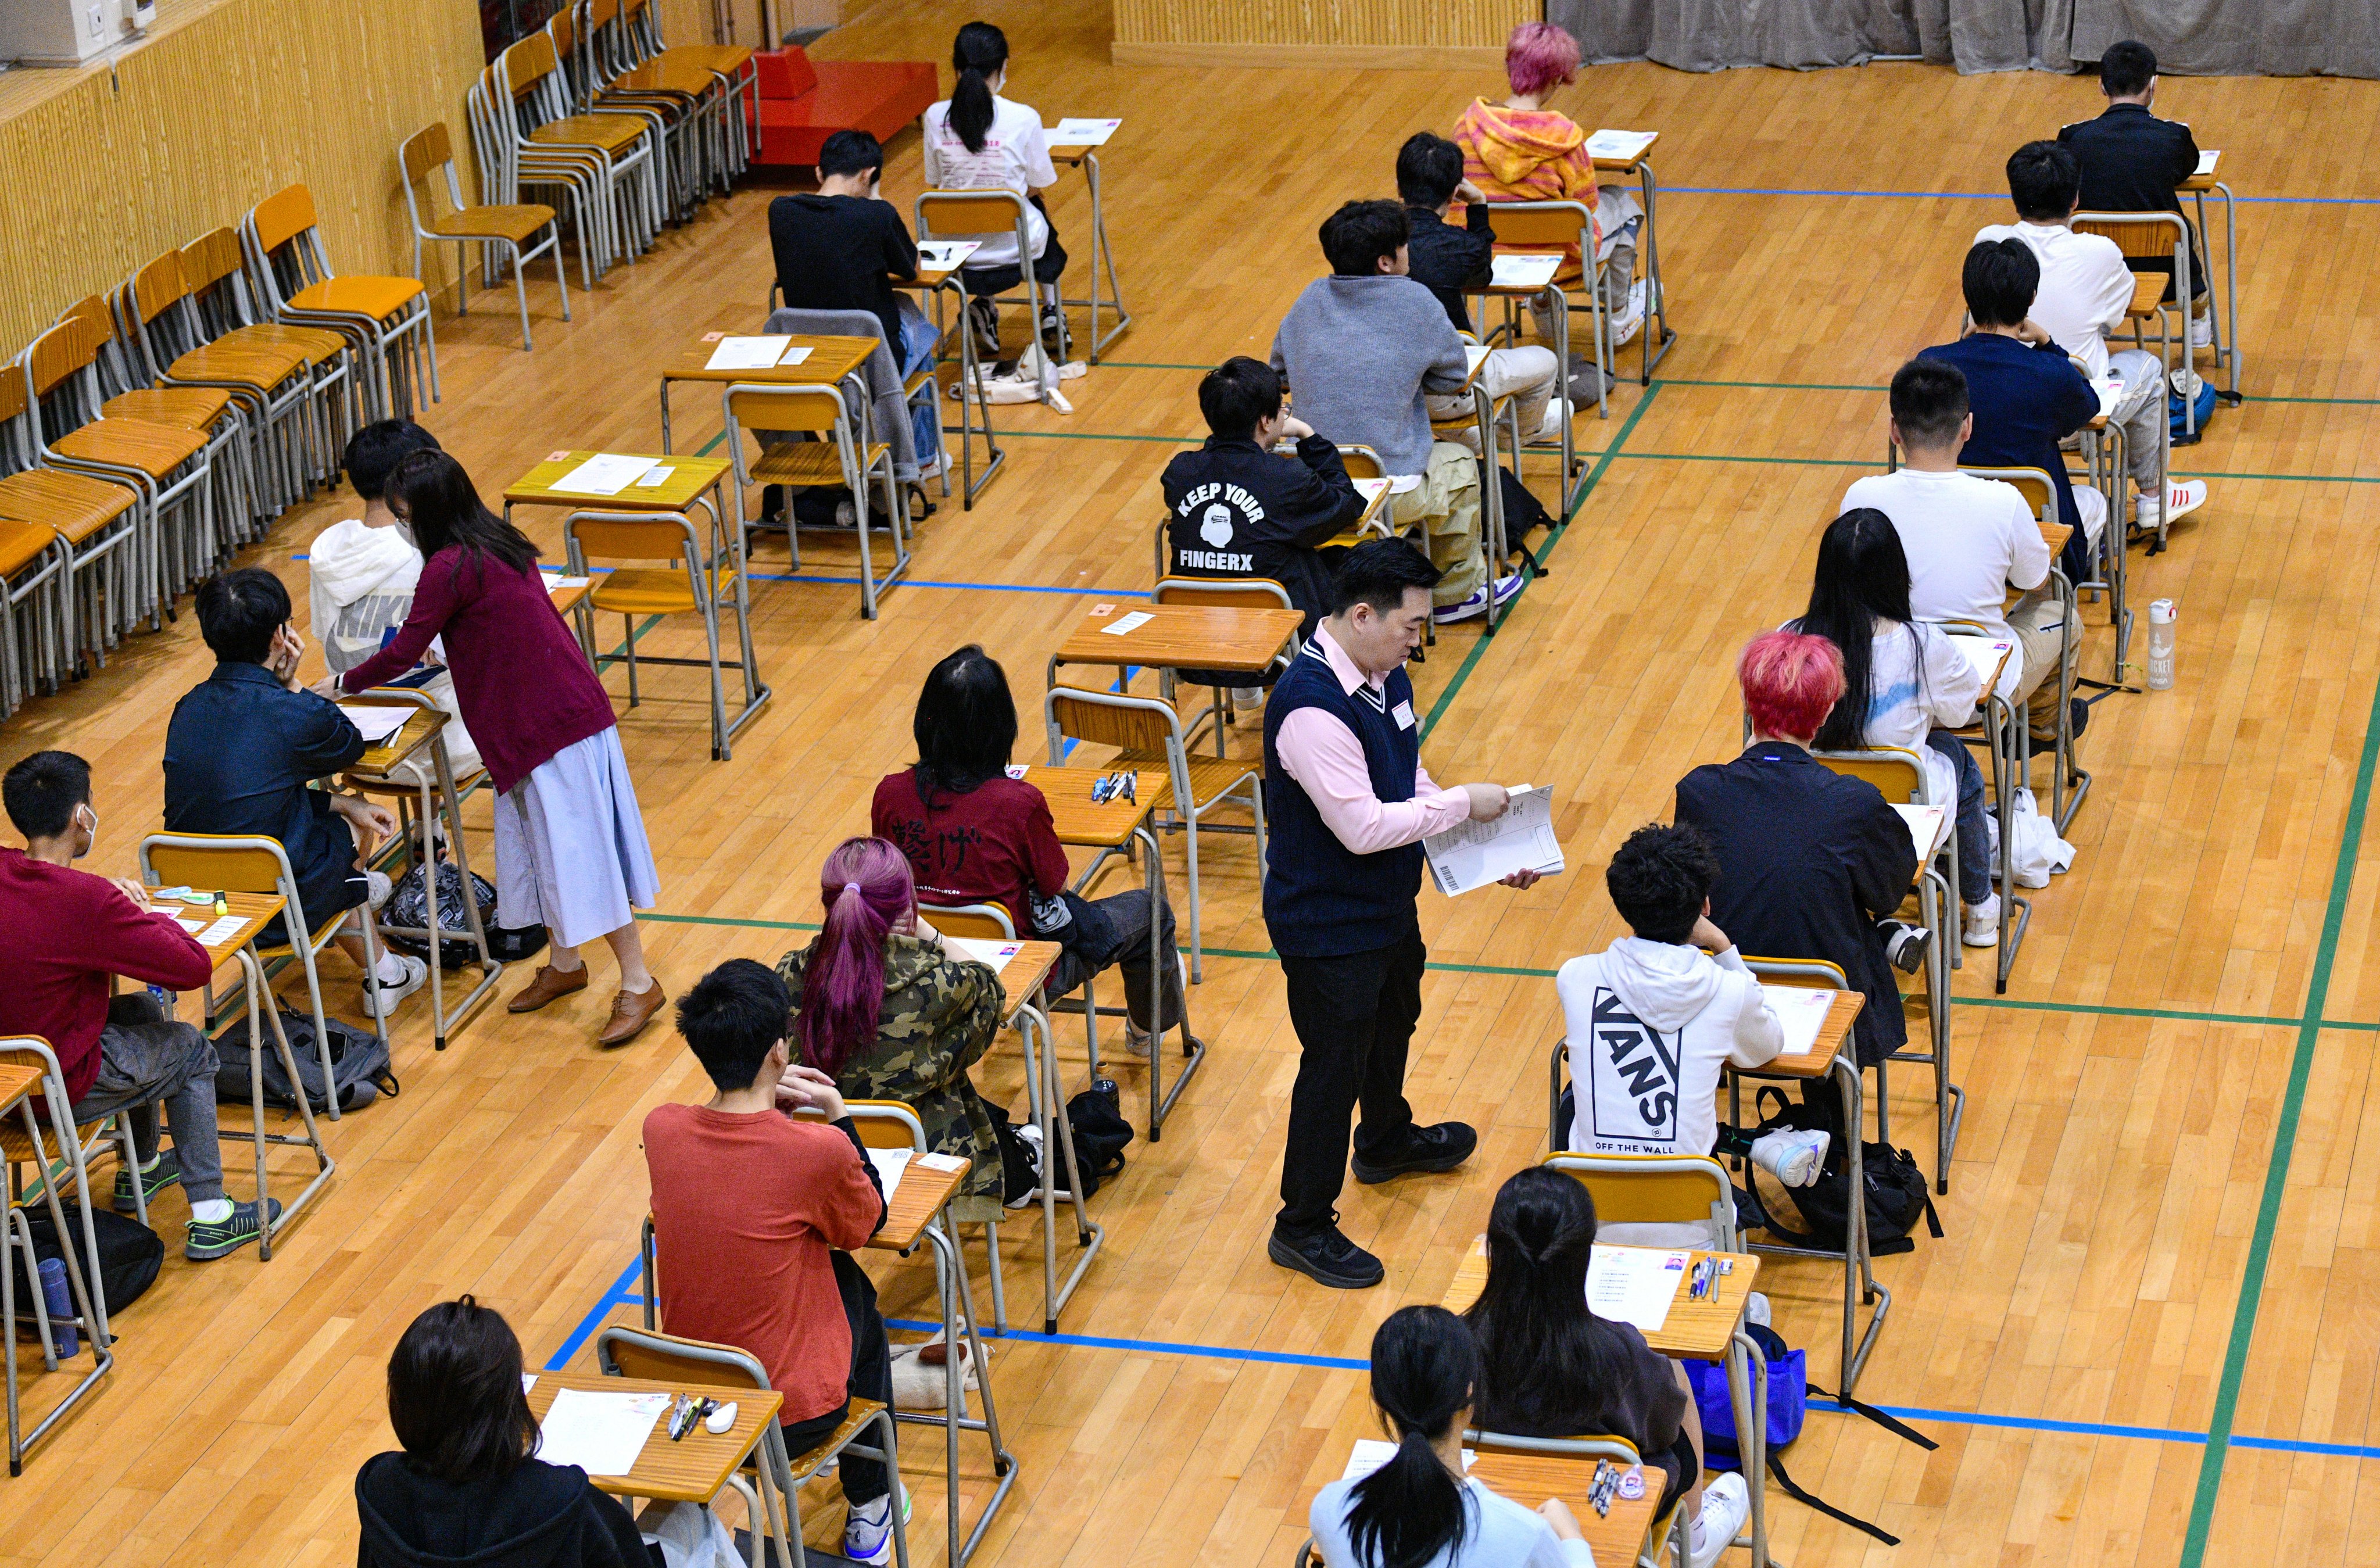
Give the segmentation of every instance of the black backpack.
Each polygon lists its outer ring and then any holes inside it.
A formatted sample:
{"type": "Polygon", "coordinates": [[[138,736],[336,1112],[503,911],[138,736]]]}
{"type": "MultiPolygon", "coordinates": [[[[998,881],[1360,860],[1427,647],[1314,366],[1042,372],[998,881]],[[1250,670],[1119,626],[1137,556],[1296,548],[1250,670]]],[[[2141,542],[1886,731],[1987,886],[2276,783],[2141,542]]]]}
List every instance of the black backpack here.
{"type": "MultiPolygon", "coordinates": [[[[1102,1078],[1067,1101],[1066,1112],[1077,1164],[1081,1197],[1087,1199],[1096,1193],[1100,1184],[1122,1171],[1124,1165],[1123,1150],[1135,1136],[1134,1127],[1121,1115],[1118,1088],[1112,1080],[1102,1078]]],[[[1044,1154],[1056,1180],[1065,1179],[1062,1150],[1044,1154]]]]}
{"type": "MultiPolygon", "coordinates": [[[[1755,1194],[1738,1191],[1740,1222],[1767,1229],[1791,1245],[1840,1252],[1847,1246],[1849,1173],[1840,1109],[1831,1096],[1816,1103],[1789,1101],[1782,1091],[1772,1085],[1761,1088],[1757,1103],[1766,1115],[1752,1136],[1784,1129],[1828,1131],[1832,1139],[1820,1176],[1810,1186],[1784,1189],[1809,1230],[1803,1234],[1780,1223],[1755,1194]]],[[[1870,1256],[1888,1256],[1914,1251],[1912,1233],[1921,1218],[1936,1240],[1944,1235],[1925,1178],[1908,1150],[1869,1140],[1861,1146],[1867,1235],[1870,1256]]]]}
{"type": "MultiPolygon", "coordinates": [[[[156,1233],[133,1219],[102,1208],[91,1216],[100,1260],[100,1298],[111,1318],[143,1295],[158,1275],[164,1254],[164,1244],[156,1233]]],[[[65,1255],[45,1203],[26,1209],[37,1258],[64,1258],[65,1255]]],[[[38,1284],[29,1284],[23,1255],[18,1252],[14,1263],[19,1327],[29,1327],[33,1320],[28,1290],[38,1290],[38,1284]]],[[[77,1267],[84,1266],[80,1209],[74,1204],[62,1204],[62,1210],[76,1250],[77,1267]]]]}
{"type": "MultiPolygon", "coordinates": [[[[436,867],[440,931],[454,934],[439,941],[439,961],[443,968],[453,971],[476,959],[477,952],[468,940],[468,920],[462,901],[462,873],[454,864],[441,861],[436,867]]],[[[424,868],[418,865],[399,880],[380,911],[384,925],[419,930],[427,928],[428,902],[424,868]]],[[[493,939],[497,900],[494,887],[475,873],[471,879],[483,930],[493,939]]],[[[424,940],[386,933],[386,942],[394,951],[427,958],[430,944],[424,940]]]]}
{"type": "MultiPolygon", "coordinates": [[[[342,1113],[358,1110],[382,1095],[395,1097],[401,1087],[392,1072],[388,1047],[373,1033],[329,1017],[332,1068],[342,1113]]],[[[243,1015],[214,1041],[219,1062],[216,1088],[218,1104],[243,1105],[249,1103],[252,1017],[243,1015]]],[[[283,1010],[279,1016],[310,1104],[317,1113],[326,1112],[330,1105],[311,1017],[283,1010]]],[[[268,1105],[294,1110],[298,1103],[296,1088],[290,1084],[277,1051],[267,1039],[261,1053],[263,1094],[268,1105]]]]}

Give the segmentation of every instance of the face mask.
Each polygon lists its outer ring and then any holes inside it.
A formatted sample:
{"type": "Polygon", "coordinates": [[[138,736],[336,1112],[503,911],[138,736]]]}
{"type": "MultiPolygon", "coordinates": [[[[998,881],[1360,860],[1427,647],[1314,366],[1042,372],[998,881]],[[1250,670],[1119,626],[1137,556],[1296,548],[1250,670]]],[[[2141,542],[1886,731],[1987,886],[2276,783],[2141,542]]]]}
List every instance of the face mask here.
{"type": "Polygon", "coordinates": [[[92,842],[96,841],[99,821],[94,808],[87,805],[78,808],[87,820],[87,831],[92,842]]]}

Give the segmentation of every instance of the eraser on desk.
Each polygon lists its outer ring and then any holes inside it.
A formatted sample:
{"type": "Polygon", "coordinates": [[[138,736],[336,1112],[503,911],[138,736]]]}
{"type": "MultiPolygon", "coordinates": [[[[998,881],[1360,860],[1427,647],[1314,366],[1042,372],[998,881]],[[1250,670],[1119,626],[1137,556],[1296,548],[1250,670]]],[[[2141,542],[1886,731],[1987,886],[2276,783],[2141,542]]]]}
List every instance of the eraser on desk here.
{"type": "Polygon", "coordinates": [[[735,1403],[730,1402],[717,1407],[704,1421],[705,1429],[714,1435],[724,1434],[732,1428],[737,1417],[738,1408],[735,1403]]]}

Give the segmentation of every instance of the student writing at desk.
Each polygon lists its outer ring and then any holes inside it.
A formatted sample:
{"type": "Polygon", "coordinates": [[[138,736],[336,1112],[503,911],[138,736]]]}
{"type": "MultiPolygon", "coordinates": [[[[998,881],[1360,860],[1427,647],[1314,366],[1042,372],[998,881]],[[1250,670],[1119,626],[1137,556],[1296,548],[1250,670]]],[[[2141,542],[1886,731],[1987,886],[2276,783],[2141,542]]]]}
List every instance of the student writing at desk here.
{"type": "Polygon", "coordinates": [[[232,1203],[225,1195],[218,1139],[215,1048],[196,1026],[173,1019],[147,990],[110,997],[115,977],[184,991],[205,986],[214,966],[206,951],[165,912],[149,912],[140,885],[74,869],[71,862],[90,853],[98,832],[87,762],[70,752],[43,750],[18,761],[0,782],[6,816],[27,841],[24,850],[0,848],[0,945],[7,978],[0,987],[0,1036],[36,1035],[47,1040],[57,1057],[79,1126],[120,1112],[129,1116],[140,1173],[117,1172],[113,1203],[119,1212],[135,1212],[134,1180],[149,1202],[178,1181],[191,1204],[185,1256],[200,1261],[221,1258],[260,1235],[258,1205],[232,1203]],[[174,1148],[160,1151],[157,1108],[162,1102],[174,1148]]]}

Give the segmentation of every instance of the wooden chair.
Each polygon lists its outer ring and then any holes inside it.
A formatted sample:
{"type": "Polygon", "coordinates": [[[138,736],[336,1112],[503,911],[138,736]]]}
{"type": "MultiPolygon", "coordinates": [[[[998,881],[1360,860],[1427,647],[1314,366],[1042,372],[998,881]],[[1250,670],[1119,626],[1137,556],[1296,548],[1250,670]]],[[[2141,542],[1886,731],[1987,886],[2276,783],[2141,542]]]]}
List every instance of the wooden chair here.
{"type": "Polygon", "coordinates": [[[706,558],[696,525],[682,513],[574,512],[565,518],[564,534],[570,574],[589,577],[591,561],[666,561],[667,565],[614,569],[596,578],[581,611],[622,613],[626,637],[625,653],[596,655],[596,667],[617,661],[628,665],[630,707],[639,704],[638,635],[638,617],[692,614],[700,617],[706,636],[707,656],[700,660],[644,654],[640,662],[706,668],[710,677],[713,760],[730,760],[732,737],[771,696],[759,679],[748,627],[739,611],[736,619],[744,704],[731,723],[726,713],[721,657],[721,610],[737,610],[738,566],[731,560],[706,558]]]}
{"type": "Polygon", "coordinates": [[[1119,767],[1162,767],[1170,782],[1168,799],[1151,804],[1157,814],[1171,808],[1185,833],[1192,983],[1202,980],[1198,833],[1203,818],[1236,796],[1252,812],[1260,881],[1265,854],[1262,760],[1190,756],[1180,715],[1169,701],[1119,693],[1057,687],[1045,694],[1045,719],[1053,735],[1121,748],[1112,760],[1119,767]]]}
{"type": "MultiPolygon", "coordinates": [[[[1603,310],[1594,211],[1590,204],[1575,201],[1493,201],[1493,225],[1499,245],[1554,250],[1575,247],[1583,260],[1578,276],[1566,282],[1560,273],[1546,286],[1549,303],[1558,297],[1564,307],[1553,315],[1557,329],[1556,353],[1560,366],[1559,382],[1566,388],[1570,361],[1569,317],[1581,309],[1570,295],[1572,285],[1584,291],[1590,318],[1593,358],[1598,375],[1598,415],[1608,420],[1609,368],[1615,355],[1609,345],[1609,322],[1603,310]]],[[[1566,425],[1561,450],[1565,489],[1576,457],[1572,434],[1566,425]]],[[[1508,320],[1501,335],[1512,336],[1515,325],[1508,320]]]]}
{"type": "MultiPolygon", "coordinates": [[[[850,492],[856,510],[855,529],[860,557],[860,593],[863,619],[875,619],[880,600],[910,567],[905,506],[899,497],[890,444],[871,439],[864,395],[847,403],[840,386],[731,383],[722,393],[726,446],[735,467],[735,519],[740,534],[749,539],[743,508],[743,490],[753,485],[843,486],[850,492]],[[893,559],[880,578],[873,570],[868,494],[871,482],[881,486],[882,509],[892,534],[893,559]],[[756,438],[758,459],[748,455],[743,437],[747,431],[757,436],[798,434],[811,440],[774,442],[756,438]]],[[[799,530],[789,493],[786,505],[786,534],[793,568],[800,568],[799,530]]]]}
{"type": "Polygon", "coordinates": [[[132,485],[70,468],[38,465],[30,400],[25,377],[12,369],[0,373],[0,517],[40,531],[35,535],[14,533],[6,553],[18,564],[7,573],[8,662],[30,689],[26,668],[38,659],[42,686],[53,690],[65,673],[79,674],[86,652],[102,663],[117,633],[120,608],[129,595],[125,564],[133,552],[140,494],[132,485]],[[18,619],[18,603],[35,604],[34,619],[18,619]]]}
{"type": "MultiPolygon", "coordinates": [[[[2053,821],[2062,834],[2091,787],[2093,774],[2078,766],[2072,732],[2071,705],[2080,657],[2081,620],[2077,590],[2059,564],[2059,554],[2070,530],[2061,521],[2052,480],[2045,470],[2028,468],[1962,468],[1961,471],[1974,477],[1999,480],[2015,486],[2034,510],[2051,559],[2049,583],[2061,609],[2060,644],[2054,735],[2053,821]]],[[[2018,777],[2022,786],[2030,787],[2031,729],[2029,721],[2021,726],[2017,739],[2018,777]]],[[[2107,531],[2121,553],[2120,518],[2109,517],[2107,531]]]]}
{"type": "Polygon", "coordinates": [[[112,1332],[99,1282],[102,1278],[84,1146],[73,1118],[64,1074],[49,1043],[38,1036],[0,1038],[0,1064],[39,1071],[42,1083],[0,1125],[0,1157],[10,1172],[10,1197],[0,1221],[0,1336],[6,1336],[6,1395],[11,1477],[20,1476],[28,1452],[95,1388],[115,1365],[112,1332]],[[75,1327],[89,1338],[93,1365],[29,1433],[22,1429],[18,1364],[16,1285],[19,1272],[31,1288],[31,1305],[45,1371],[57,1371],[62,1363],[41,1288],[34,1239],[27,1209],[34,1200],[42,1203],[63,1254],[75,1327]],[[41,1173],[38,1200],[23,1197],[15,1171],[27,1162],[41,1173]],[[70,1176],[80,1224],[70,1225],[57,1196],[59,1180],[70,1176]],[[57,1167],[52,1165],[45,1138],[58,1148],[57,1167]]]}
{"type": "Polygon", "coordinates": [[[566,280],[560,248],[560,225],[553,208],[533,203],[467,206],[464,202],[447,128],[443,121],[434,121],[399,146],[408,213],[414,232],[414,276],[422,277],[422,241],[453,242],[456,248],[457,315],[468,314],[468,246],[481,247],[483,273],[490,271],[499,249],[510,258],[527,353],[533,346],[525,284],[526,261],[549,254],[554,264],[563,321],[570,321],[566,280]],[[439,213],[437,176],[441,174],[450,211],[439,213]],[[530,243],[541,230],[546,237],[540,243],[530,243]],[[427,225],[422,219],[425,209],[431,215],[427,225]]]}
{"type": "Polygon", "coordinates": [[[583,286],[591,290],[595,276],[608,269],[618,255],[619,242],[613,233],[613,200],[601,164],[595,156],[559,148],[537,148],[521,140],[517,125],[501,106],[506,100],[494,65],[488,66],[467,92],[466,102],[482,200],[492,204],[520,205],[524,189],[540,192],[556,211],[570,215],[578,249],[583,286]]]}
{"type": "Polygon", "coordinates": [[[572,114],[552,39],[541,31],[532,33],[504,51],[496,63],[501,127],[519,151],[561,152],[595,166],[599,197],[608,211],[617,253],[632,259],[649,247],[659,233],[663,207],[650,122],[639,115],[572,114]]]}
{"type": "Polygon", "coordinates": [[[547,25],[573,82],[574,106],[580,111],[642,113],[652,116],[660,127],[672,212],[683,221],[714,188],[723,194],[730,187],[726,123],[727,85],[718,74],[698,63],[683,58],[638,62],[626,39],[621,0],[586,0],[581,11],[560,10],[547,25]]]}
{"type": "Polygon", "coordinates": [[[13,713],[31,693],[36,668],[44,689],[55,687],[59,665],[59,635],[65,547],[56,529],[46,522],[18,519],[6,514],[13,508],[47,510],[38,499],[29,504],[11,497],[9,482],[16,475],[0,476],[0,720],[13,713]]]}
{"type": "Polygon", "coordinates": [[[335,330],[358,346],[366,372],[358,386],[360,404],[372,419],[409,418],[419,408],[419,383],[425,360],[431,401],[440,399],[435,343],[426,288],[418,279],[335,273],[322,237],[310,191],[300,183],[285,188],[251,209],[241,229],[250,278],[265,310],[279,322],[335,330]]]}
{"type": "MultiPolygon", "coordinates": [[[[1012,234],[1019,259],[1031,258],[1029,206],[1025,197],[1008,189],[957,190],[929,189],[921,192],[915,202],[916,237],[920,241],[937,238],[980,238],[1012,234]]],[[[989,299],[995,306],[1014,301],[1019,287],[1028,312],[1029,331],[1038,334],[1044,310],[1054,312],[1059,327],[1058,360],[1068,359],[1070,344],[1059,285],[1040,285],[1028,260],[1019,260],[1020,283],[1000,295],[965,292],[967,300],[989,299]]],[[[972,322],[962,319],[960,331],[972,333],[972,322]]]]}
{"type": "MultiPolygon", "coordinates": [[[[2147,273],[2135,281],[2134,295],[2125,312],[2135,346],[2144,347],[2143,335],[2147,322],[2155,322],[2160,342],[2160,359],[2168,376],[2195,358],[2189,346],[2189,324],[2210,302],[2202,280],[2193,277],[2189,224],[2178,212],[2148,211],[2132,213],[2076,212],[2068,222],[2074,233],[2097,235],[2113,240],[2128,260],[2170,262],[2173,301],[2163,301],[2168,279],[2165,273],[2147,273]],[[2177,310],[2180,319],[2180,342],[2176,342],[2173,318],[2177,310]]],[[[2185,445],[2197,440],[2194,400],[2185,400],[2185,445]]]]}
{"type": "Polygon", "coordinates": [[[624,59],[632,65],[691,63],[711,72],[725,88],[728,170],[730,176],[741,175],[748,165],[758,133],[758,71],[753,50],[731,43],[669,45],[662,36],[658,8],[646,0],[622,0],[620,42],[624,59]]]}
{"type": "Polygon", "coordinates": [[[653,217],[657,225],[691,217],[698,173],[683,134],[673,137],[673,129],[683,131],[689,117],[689,103],[656,93],[613,95],[598,103],[599,87],[583,25],[589,0],[577,0],[556,7],[542,29],[553,50],[558,68],[548,80],[565,117],[595,115],[641,123],[653,158],[651,165],[659,205],[653,217]]]}

